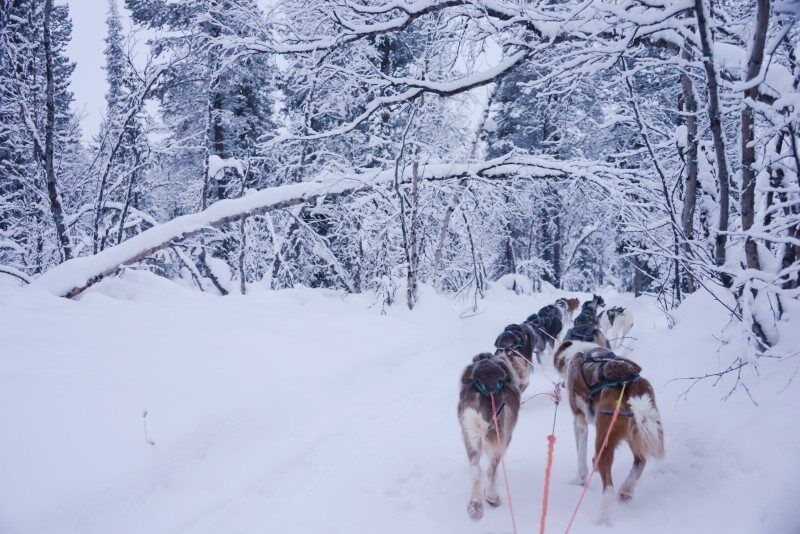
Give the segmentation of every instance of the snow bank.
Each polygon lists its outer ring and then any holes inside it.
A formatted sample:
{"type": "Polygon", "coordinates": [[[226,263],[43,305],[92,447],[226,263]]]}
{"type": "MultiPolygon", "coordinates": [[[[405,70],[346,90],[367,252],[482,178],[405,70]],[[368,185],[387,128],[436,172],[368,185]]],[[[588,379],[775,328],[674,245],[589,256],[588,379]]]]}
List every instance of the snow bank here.
{"type": "MultiPolygon", "coordinates": [[[[382,316],[373,296],[301,288],[219,298],[188,291],[149,273],[126,271],[121,277],[102,281],[76,302],[12,287],[0,287],[0,323],[4,328],[4,348],[0,362],[0,426],[4,431],[0,452],[0,533],[104,533],[320,532],[445,533],[508,532],[507,508],[489,509],[482,523],[470,523],[465,509],[469,491],[469,472],[455,416],[459,373],[471,355],[489,349],[503,325],[521,320],[564,293],[520,295],[496,286],[476,313],[465,314],[463,306],[426,289],[418,309],[410,313],[400,303],[382,316]],[[144,423],[155,446],[145,442],[144,423]]],[[[603,291],[606,302],[628,307],[636,314],[631,352],[655,387],[666,430],[667,458],[647,465],[635,500],[614,510],[615,533],[797,533],[800,516],[794,501],[800,490],[796,475],[800,466],[797,423],[800,400],[798,384],[786,386],[798,363],[765,362],[758,380],[749,382],[757,407],[742,393],[722,402],[733,376],[716,385],[703,382],[684,394],[690,384],[670,379],[716,371],[737,348],[734,343],[718,349],[726,318],[707,296],[694,295],[676,315],[677,325],[672,330],[650,300],[603,291]]],[[[533,532],[538,522],[547,434],[552,421],[552,405],[542,395],[525,404],[507,459],[521,532],[533,532]]],[[[565,482],[574,476],[575,458],[569,409],[559,410],[549,518],[550,532],[564,527],[581,490],[565,482]]],[[[595,479],[573,530],[580,533],[611,532],[591,523],[600,505],[600,485],[595,479]]],[[[630,452],[620,447],[613,473],[619,485],[630,467],[630,452]]],[[[534,372],[531,393],[548,389],[541,373],[554,374],[549,364],[534,372]]]]}
{"type": "Polygon", "coordinates": [[[533,293],[533,284],[530,278],[524,275],[512,274],[507,274],[500,277],[495,283],[497,285],[515,293],[529,295],[533,293]]]}

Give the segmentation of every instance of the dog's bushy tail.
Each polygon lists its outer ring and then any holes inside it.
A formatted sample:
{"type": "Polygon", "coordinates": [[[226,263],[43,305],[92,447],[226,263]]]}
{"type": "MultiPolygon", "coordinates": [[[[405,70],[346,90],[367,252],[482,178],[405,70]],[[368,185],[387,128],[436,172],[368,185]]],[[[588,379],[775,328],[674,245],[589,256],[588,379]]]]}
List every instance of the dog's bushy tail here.
{"type": "Polygon", "coordinates": [[[652,387],[646,379],[640,379],[630,384],[630,394],[628,398],[628,404],[633,415],[632,433],[631,438],[634,451],[646,457],[653,457],[659,459],[663,459],[665,452],[663,428],[660,415],[656,405],[654,393],[652,387]]]}

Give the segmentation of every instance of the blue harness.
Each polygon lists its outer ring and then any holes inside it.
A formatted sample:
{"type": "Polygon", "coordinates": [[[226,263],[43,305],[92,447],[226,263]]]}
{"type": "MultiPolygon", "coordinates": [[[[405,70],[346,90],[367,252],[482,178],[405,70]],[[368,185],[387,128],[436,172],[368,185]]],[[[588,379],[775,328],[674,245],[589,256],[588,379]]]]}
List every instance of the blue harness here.
{"type": "MultiPolygon", "coordinates": [[[[482,395],[488,398],[490,398],[492,394],[498,394],[505,386],[505,380],[499,380],[496,384],[494,388],[490,391],[483,382],[473,379],[471,382],[472,386],[482,395]]],[[[489,426],[488,430],[494,429],[494,419],[500,417],[505,406],[505,401],[502,401],[499,405],[489,426]]]]}

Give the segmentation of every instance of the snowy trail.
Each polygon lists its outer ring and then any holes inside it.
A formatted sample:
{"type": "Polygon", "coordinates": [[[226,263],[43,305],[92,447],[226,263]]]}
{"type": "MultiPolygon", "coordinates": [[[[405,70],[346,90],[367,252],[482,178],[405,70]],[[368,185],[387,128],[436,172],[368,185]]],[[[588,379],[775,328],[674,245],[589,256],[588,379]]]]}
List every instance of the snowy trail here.
{"type": "MultiPolygon", "coordinates": [[[[6,348],[0,361],[0,425],[8,435],[0,444],[0,532],[117,533],[308,532],[465,533],[511,532],[507,506],[489,509],[481,523],[470,522],[465,511],[470,479],[455,414],[458,374],[474,353],[489,349],[503,325],[521,320],[558,295],[518,296],[497,288],[486,300],[479,315],[460,320],[456,303],[428,294],[414,313],[395,308],[385,317],[370,308],[371,298],[308,290],[294,290],[223,299],[198,295],[145,274],[128,272],[123,280],[105,280],[76,303],[0,287],[0,314],[6,348]],[[156,446],[144,444],[142,410],[148,409],[148,431],[156,446]]],[[[796,424],[800,410],[797,386],[778,394],[786,382],[788,368],[768,369],[754,393],[762,404],[758,408],[739,395],[721,404],[722,390],[700,385],[685,401],[679,399],[687,385],[667,383],[671,378],[713,369],[717,358],[714,336],[725,322],[703,302],[689,303],[672,331],[650,301],[609,293],[607,301],[633,307],[637,317],[633,355],[654,384],[667,432],[667,460],[648,464],[634,501],[614,509],[615,532],[797,532],[800,516],[792,501],[800,492],[796,476],[800,460],[796,424]]],[[[541,395],[524,405],[507,460],[520,533],[538,532],[547,434],[552,422],[553,404],[541,395]]],[[[570,409],[559,408],[548,532],[562,532],[581,489],[566,483],[576,473],[570,409]]],[[[592,523],[599,506],[600,485],[595,479],[572,532],[611,532],[592,523]]],[[[614,477],[620,483],[630,467],[630,452],[618,449],[614,477]]],[[[538,372],[525,396],[552,388],[538,372]]],[[[548,360],[544,371],[555,377],[548,360]]]]}

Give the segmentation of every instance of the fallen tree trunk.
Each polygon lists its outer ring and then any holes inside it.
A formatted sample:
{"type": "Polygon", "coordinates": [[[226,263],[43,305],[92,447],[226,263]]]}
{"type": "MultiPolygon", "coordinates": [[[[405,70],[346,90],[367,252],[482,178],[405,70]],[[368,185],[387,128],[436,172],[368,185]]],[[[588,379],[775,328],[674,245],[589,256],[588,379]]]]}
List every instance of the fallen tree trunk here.
{"type": "MultiPolygon", "coordinates": [[[[106,249],[92,256],[71,259],[53,268],[31,282],[30,286],[67,298],[75,297],[104,277],[118,273],[123,267],[133,264],[177,242],[197,235],[213,227],[218,227],[238,220],[243,217],[279,210],[319,200],[327,196],[345,196],[370,190],[377,186],[391,184],[394,179],[394,169],[373,173],[279,186],[267,189],[239,198],[219,201],[200,212],[181,216],[151,228],[117,245],[106,249]]],[[[426,181],[438,181],[462,178],[466,176],[495,180],[515,178],[538,178],[569,177],[587,179],[607,188],[606,177],[628,172],[594,162],[562,162],[550,158],[529,156],[516,158],[505,156],[471,165],[431,165],[420,169],[420,179],[426,181]]],[[[402,177],[402,183],[411,183],[411,174],[402,177]]]]}
{"type": "Polygon", "coordinates": [[[211,227],[218,227],[237,220],[244,216],[278,210],[313,201],[330,194],[341,196],[368,189],[363,183],[355,184],[351,182],[342,187],[323,188],[321,192],[314,193],[314,188],[320,190],[320,183],[302,183],[271,188],[240,198],[221,201],[198,213],[181,216],[147,230],[113,247],[108,248],[92,256],[75,258],[49,270],[31,283],[30,287],[44,289],[54,294],[69,298],[75,297],[86,289],[106,276],[118,273],[122,267],[133,264],[176,242],[199,234],[211,227]]]}

